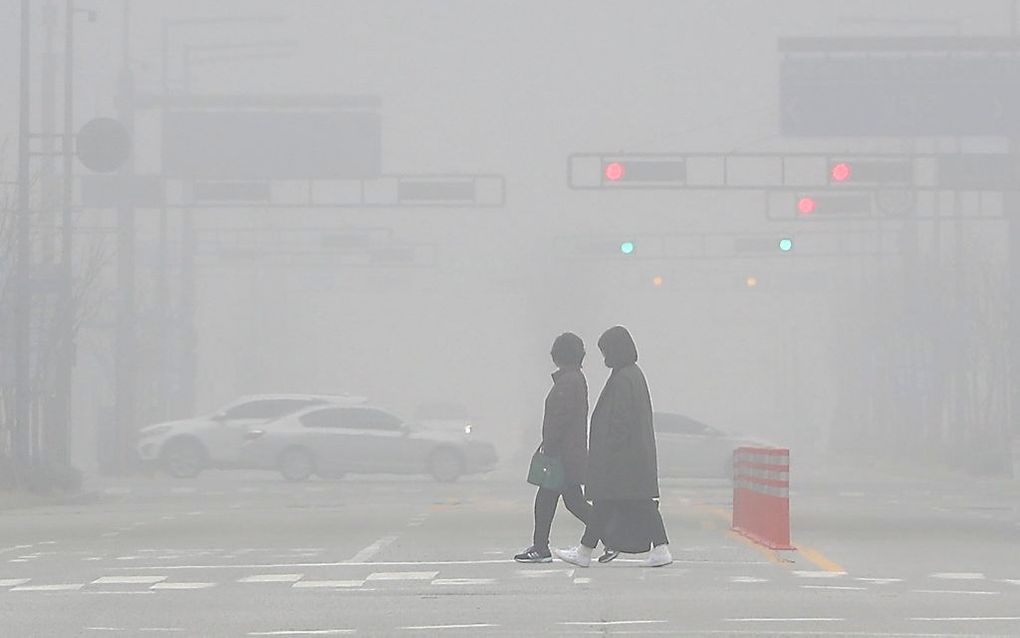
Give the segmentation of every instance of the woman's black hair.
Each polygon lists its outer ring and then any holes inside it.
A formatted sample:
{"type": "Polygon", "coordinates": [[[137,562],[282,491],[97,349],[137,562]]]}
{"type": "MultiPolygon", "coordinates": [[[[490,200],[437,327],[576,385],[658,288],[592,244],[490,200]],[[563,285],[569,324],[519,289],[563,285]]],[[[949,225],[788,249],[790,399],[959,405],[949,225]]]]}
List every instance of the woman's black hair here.
{"type": "Polygon", "coordinates": [[[562,334],[555,339],[551,351],[551,355],[555,363],[560,367],[569,366],[580,366],[585,356],[585,351],[583,341],[575,334],[567,332],[562,334]]]}

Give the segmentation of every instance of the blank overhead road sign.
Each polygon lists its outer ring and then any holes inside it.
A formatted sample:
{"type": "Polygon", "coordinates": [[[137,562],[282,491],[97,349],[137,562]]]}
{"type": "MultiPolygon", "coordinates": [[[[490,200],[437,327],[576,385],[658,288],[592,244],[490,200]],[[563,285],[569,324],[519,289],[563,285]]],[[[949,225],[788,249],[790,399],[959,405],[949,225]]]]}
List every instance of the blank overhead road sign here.
{"type": "Polygon", "coordinates": [[[1020,132],[1020,38],[922,38],[786,38],[779,41],[779,51],[785,55],[780,70],[781,132],[787,136],[816,137],[848,136],[852,137],[964,135],[1006,135],[1020,132]]]}
{"type": "Polygon", "coordinates": [[[120,121],[110,118],[97,118],[86,123],[80,130],[77,136],[77,155],[81,163],[92,171],[103,173],[109,173],[115,171],[125,164],[132,152],[132,142],[130,133],[120,121]]]}
{"type": "Polygon", "coordinates": [[[357,110],[340,110],[317,112],[236,109],[228,110],[185,109],[166,111],[163,116],[163,174],[173,178],[212,179],[229,180],[327,178],[372,178],[381,175],[381,116],[376,112],[357,110]]]}

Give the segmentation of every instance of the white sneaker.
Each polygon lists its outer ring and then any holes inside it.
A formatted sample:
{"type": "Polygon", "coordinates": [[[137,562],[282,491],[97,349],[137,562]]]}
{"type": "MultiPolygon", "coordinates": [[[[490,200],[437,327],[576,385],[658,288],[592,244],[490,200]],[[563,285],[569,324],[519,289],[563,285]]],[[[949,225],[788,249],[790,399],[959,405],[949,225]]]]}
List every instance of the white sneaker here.
{"type": "Polygon", "coordinates": [[[553,554],[564,561],[579,567],[586,568],[590,566],[593,550],[582,545],[579,545],[574,547],[565,549],[553,549],[553,554]]]}
{"type": "Polygon", "coordinates": [[[644,562],[644,566],[649,567],[659,567],[671,564],[673,560],[667,544],[664,544],[653,548],[648,557],[644,562]]]}

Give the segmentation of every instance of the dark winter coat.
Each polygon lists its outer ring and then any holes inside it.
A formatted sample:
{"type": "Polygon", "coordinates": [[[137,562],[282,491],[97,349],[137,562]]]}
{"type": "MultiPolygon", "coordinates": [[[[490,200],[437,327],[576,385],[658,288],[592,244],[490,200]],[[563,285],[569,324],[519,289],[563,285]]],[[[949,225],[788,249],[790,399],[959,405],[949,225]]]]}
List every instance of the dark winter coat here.
{"type": "Polygon", "coordinates": [[[629,333],[620,327],[608,330],[599,343],[612,372],[601,394],[591,418],[589,460],[585,495],[590,499],[651,499],[659,496],[656,446],[654,432],[651,401],[646,379],[637,364],[637,352],[629,333]]]}
{"type": "Polygon", "coordinates": [[[554,384],[546,399],[542,431],[542,445],[546,454],[560,458],[565,468],[565,484],[570,485],[580,484],[584,482],[587,453],[588,391],[586,380],[579,367],[567,367],[556,371],[552,376],[554,384]]]}

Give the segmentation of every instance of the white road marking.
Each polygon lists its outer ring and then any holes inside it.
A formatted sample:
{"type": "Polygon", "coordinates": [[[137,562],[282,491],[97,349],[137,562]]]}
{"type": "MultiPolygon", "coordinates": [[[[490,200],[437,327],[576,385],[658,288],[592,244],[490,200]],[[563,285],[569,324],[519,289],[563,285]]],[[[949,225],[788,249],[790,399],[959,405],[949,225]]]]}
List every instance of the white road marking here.
{"type": "Polygon", "coordinates": [[[866,582],[874,584],[882,585],[894,583],[903,582],[903,579],[895,578],[855,578],[854,580],[862,582],[866,582]]]}
{"type": "Polygon", "coordinates": [[[815,617],[811,618],[807,617],[784,618],[768,617],[763,617],[761,618],[738,618],[724,619],[724,622],[735,622],[739,623],[746,622],[831,622],[844,622],[845,618],[815,617]]]}
{"type": "Polygon", "coordinates": [[[730,581],[736,583],[762,583],[769,582],[769,579],[747,576],[736,576],[730,578],[730,581]]]}
{"type": "Polygon", "coordinates": [[[92,581],[92,584],[98,585],[105,584],[145,584],[152,585],[166,580],[167,576],[105,576],[92,581]]]}
{"type": "Polygon", "coordinates": [[[517,570],[517,575],[526,578],[536,578],[557,575],[566,575],[569,579],[573,577],[575,570],[573,569],[535,569],[533,570],[517,570]]]}
{"type": "Polygon", "coordinates": [[[182,628],[139,628],[138,632],[139,631],[144,632],[183,632],[186,631],[182,628]]]}
{"type": "Polygon", "coordinates": [[[912,590],[912,593],[933,594],[973,595],[1000,595],[1002,592],[992,591],[984,591],[952,590],[912,590]]]}
{"type": "Polygon", "coordinates": [[[382,537],[358,552],[350,559],[349,563],[361,563],[367,561],[378,553],[384,548],[396,540],[397,536],[392,535],[382,537]]]}
{"type": "Polygon", "coordinates": [[[84,587],[84,583],[77,584],[63,584],[51,585],[21,586],[15,587],[9,591],[76,591],[84,587]]]}
{"type": "Polygon", "coordinates": [[[361,580],[343,580],[321,581],[307,581],[303,580],[297,582],[292,585],[293,588],[344,588],[361,587],[365,581],[361,580]]]}
{"type": "Polygon", "coordinates": [[[910,618],[911,621],[934,622],[948,622],[946,621],[957,622],[986,621],[1020,621],[1020,616],[1014,616],[1012,617],[918,617],[910,618]]]}
{"type": "Polygon", "coordinates": [[[493,584],[497,580],[493,578],[451,578],[449,579],[434,579],[431,584],[436,586],[451,585],[464,585],[468,586],[493,584]]]}
{"type": "Polygon", "coordinates": [[[1020,579],[1004,579],[1000,582],[1016,585],[1020,585],[1020,579]]]}
{"type": "MultiPolygon", "coordinates": [[[[460,560],[359,562],[354,561],[326,562],[239,564],[164,565],[156,566],[115,566],[110,569],[131,571],[159,569],[170,570],[265,569],[302,568],[366,566],[373,567],[396,567],[478,565],[517,564],[511,557],[506,559],[460,560]]],[[[734,561],[674,560],[674,564],[687,564],[700,566],[715,565],[767,565],[768,561],[734,561]]],[[[615,562],[626,562],[641,563],[641,560],[626,561],[618,558],[615,562]]],[[[522,570],[530,574],[532,570],[522,570]]]]}
{"type": "Polygon", "coordinates": [[[155,590],[184,590],[205,589],[215,587],[217,583],[203,582],[161,582],[153,585],[150,589],[155,590]]]}
{"type": "Polygon", "coordinates": [[[846,575],[846,572],[813,571],[807,571],[801,570],[791,572],[796,576],[804,578],[837,578],[846,575]]]}
{"type": "Polygon", "coordinates": [[[89,627],[85,629],[88,631],[105,631],[114,632],[127,631],[127,628],[103,627],[89,627]]]}
{"type": "Polygon", "coordinates": [[[265,583],[282,582],[293,583],[299,581],[303,576],[303,574],[263,574],[261,575],[257,575],[245,577],[238,580],[241,583],[265,583]]]}
{"type": "Polygon", "coordinates": [[[801,585],[800,587],[804,589],[833,590],[858,591],[867,591],[867,587],[843,586],[835,586],[813,585],[801,585]]]}
{"type": "Polygon", "coordinates": [[[580,577],[578,578],[574,578],[573,581],[574,584],[588,584],[591,582],[591,578],[584,577],[580,577]]]}
{"type": "Polygon", "coordinates": [[[660,624],[669,622],[665,620],[618,620],[616,621],[570,621],[557,623],[566,626],[612,626],[635,625],[660,624]]]}
{"type": "Polygon", "coordinates": [[[431,630],[454,629],[496,628],[500,626],[496,624],[479,623],[477,624],[466,624],[444,625],[414,626],[409,626],[401,627],[401,629],[408,630],[431,630]]]}
{"type": "Polygon", "coordinates": [[[247,636],[294,636],[317,635],[337,635],[354,633],[355,629],[322,629],[318,630],[287,630],[259,632],[249,632],[247,636]]]}
{"type": "Polygon", "coordinates": [[[12,579],[0,580],[0,587],[14,587],[25,584],[31,580],[26,578],[27,579],[12,579]]]}
{"type": "Polygon", "coordinates": [[[985,579],[985,575],[982,573],[958,573],[947,572],[943,573],[935,573],[931,574],[931,578],[954,580],[981,580],[985,579]]]}
{"type": "Polygon", "coordinates": [[[113,596],[118,595],[122,596],[135,595],[152,595],[156,593],[148,590],[140,591],[106,591],[101,590],[97,591],[84,591],[83,594],[88,595],[108,595],[113,596]]]}
{"type": "Polygon", "coordinates": [[[14,563],[21,563],[30,562],[26,559],[19,558],[17,559],[11,559],[7,562],[14,563]]]}
{"type": "Polygon", "coordinates": [[[439,573],[435,571],[427,572],[379,572],[373,573],[368,576],[367,580],[372,581],[392,581],[415,580],[433,580],[439,573]]]}

